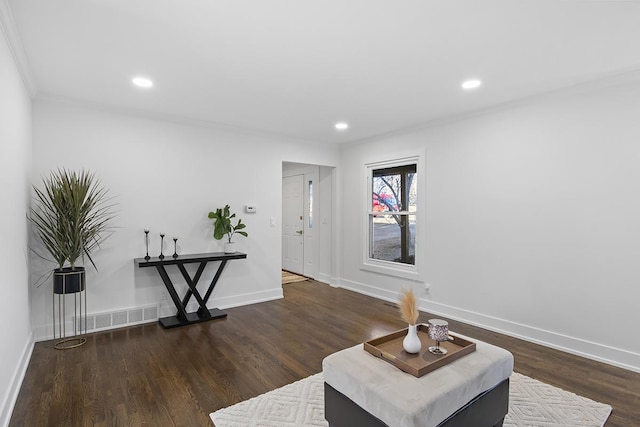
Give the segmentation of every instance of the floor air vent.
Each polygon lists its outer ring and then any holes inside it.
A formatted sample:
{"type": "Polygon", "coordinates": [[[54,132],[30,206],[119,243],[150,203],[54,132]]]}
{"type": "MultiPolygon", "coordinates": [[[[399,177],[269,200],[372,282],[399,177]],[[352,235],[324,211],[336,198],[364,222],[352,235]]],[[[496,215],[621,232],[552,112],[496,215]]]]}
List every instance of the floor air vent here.
{"type": "Polygon", "coordinates": [[[143,313],[143,320],[153,320],[158,319],[158,308],[157,306],[154,306],[150,307],[144,308],[143,313]]]}
{"type": "Polygon", "coordinates": [[[143,310],[141,309],[134,309],[129,311],[129,323],[134,323],[139,322],[143,320],[142,313],[143,315],[143,310]]]}
{"type": "Polygon", "coordinates": [[[111,314],[101,314],[99,315],[95,315],[95,328],[98,329],[104,328],[108,327],[112,325],[111,314]]]}
{"type": "Polygon", "coordinates": [[[92,314],[86,316],[86,325],[83,324],[83,317],[77,316],[74,320],[79,331],[84,331],[91,332],[101,330],[106,330],[114,328],[154,321],[159,318],[159,306],[154,305],[152,306],[140,307],[127,310],[122,310],[114,312],[92,314]]]}
{"type": "Polygon", "coordinates": [[[128,323],[128,313],[125,311],[119,311],[121,312],[116,312],[112,313],[112,326],[116,326],[125,325],[128,323]]]}

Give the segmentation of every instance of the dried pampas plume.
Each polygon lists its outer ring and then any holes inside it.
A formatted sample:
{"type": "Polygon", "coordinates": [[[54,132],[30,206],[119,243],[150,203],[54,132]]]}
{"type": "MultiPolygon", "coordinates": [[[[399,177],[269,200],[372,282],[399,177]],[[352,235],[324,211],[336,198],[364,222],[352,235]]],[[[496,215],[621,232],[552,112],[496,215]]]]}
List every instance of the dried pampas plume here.
{"type": "Polygon", "coordinates": [[[412,289],[407,290],[403,290],[400,300],[399,308],[401,315],[402,319],[410,325],[415,325],[417,321],[419,314],[416,298],[412,289]]]}

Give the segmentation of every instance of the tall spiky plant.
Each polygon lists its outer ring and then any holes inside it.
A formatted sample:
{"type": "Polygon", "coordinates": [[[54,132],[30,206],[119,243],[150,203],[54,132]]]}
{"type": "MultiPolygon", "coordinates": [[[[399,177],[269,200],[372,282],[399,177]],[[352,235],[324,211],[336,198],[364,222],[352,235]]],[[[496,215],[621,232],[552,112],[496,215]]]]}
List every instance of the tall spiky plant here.
{"type": "Polygon", "coordinates": [[[49,177],[43,178],[43,190],[34,186],[34,203],[30,210],[30,219],[35,227],[35,232],[60,269],[68,262],[72,269],[76,267],[77,260],[86,258],[98,270],[91,256],[92,251],[106,238],[111,227],[109,223],[115,216],[111,210],[113,205],[109,203],[108,191],[103,188],[93,173],[84,170],[79,173],[62,168],[52,172],[49,177]]]}

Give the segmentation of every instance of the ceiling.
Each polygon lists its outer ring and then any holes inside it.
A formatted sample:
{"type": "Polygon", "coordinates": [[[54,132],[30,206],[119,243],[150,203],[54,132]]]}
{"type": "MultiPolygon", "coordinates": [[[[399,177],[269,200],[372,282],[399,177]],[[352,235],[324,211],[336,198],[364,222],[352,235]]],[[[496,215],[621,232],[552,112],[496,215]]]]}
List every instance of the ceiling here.
{"type": "Polygon", "coordinates": [[[640,2],[620,0],[327,0],[319,1],[281,0],[189,0],[175,1],[139,0],[1,0],[8,2],[38,96],[59,97],[109,108],[289,136],[301,140],[340,143],[356,141],[449,118],[588,81],[640,69],[640,2]],[[155,87],[146,90],[132,86],[131,79],[138,74],[152,78],[155,87]],[[463,91],[459,84],[471,77],[482,79],[483,85],[474,91],[463,91]],[[339,132],[332,126],[338,121],[348,121],[350,129],[339,132]]]}

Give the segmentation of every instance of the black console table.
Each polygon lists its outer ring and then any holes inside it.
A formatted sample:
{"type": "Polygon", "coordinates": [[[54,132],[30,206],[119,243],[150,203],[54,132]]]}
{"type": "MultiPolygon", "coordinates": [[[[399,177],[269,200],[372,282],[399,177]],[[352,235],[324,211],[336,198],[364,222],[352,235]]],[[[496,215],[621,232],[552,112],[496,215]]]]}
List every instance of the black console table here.
{"type": "Polygon", "coordinates": [[[176,258],[168,257],[161,259],[155,257],[148,260],[144,258],[137,258],[133,261],[139,268],[150,267],[155,267],[159,273],[178,311],[176,315],[158,319],[164,328],[170,328],[226,317],[226,313],[217,308],[208,309],[206,304],[226,264],[230,260],[247,258],[246,254],[237,252],[231,254],[219,252],[220,253],[209,253],[180,255],[176,258]],[[196,287],[207,263],[213,261],[221,261],[215,274],[203,298],[196,287]],[[180,271],[189,288],[182,299],[180,299],[170,278],[165,269],[169,265],[176,265],[180,271]],[[192,296],[196,299],[200,308],[195,312],[186,313],[187,305],[192,296]],[[200,264],[192,279],[186,271],[185,264],[196,263],[200,264]]]}

